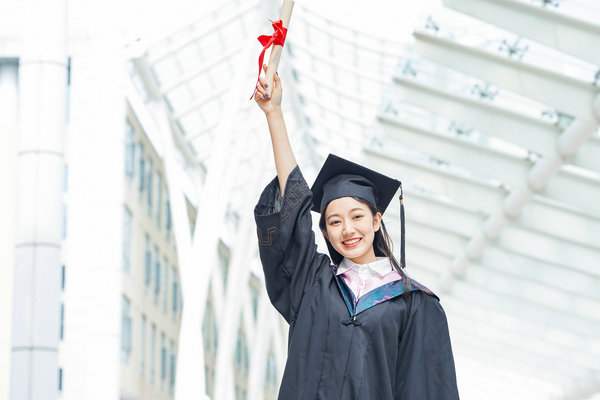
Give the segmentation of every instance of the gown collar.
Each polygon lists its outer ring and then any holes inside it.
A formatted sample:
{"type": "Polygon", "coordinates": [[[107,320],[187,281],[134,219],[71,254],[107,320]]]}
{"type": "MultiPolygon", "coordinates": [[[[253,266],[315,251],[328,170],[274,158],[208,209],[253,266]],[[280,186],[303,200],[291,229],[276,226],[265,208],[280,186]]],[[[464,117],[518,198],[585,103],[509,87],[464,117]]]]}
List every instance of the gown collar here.
{"type": "MultiPolygon", "coordinates": [[[[338,273],[339,267],[331,265],[333,275],[351,317],[361,313],[376,305],[393,299],[409,291],[422,290],[423,286],[419,284],[411,279],[407,279],[405,284],[402,279],[391,282],[385,284],[364,294],[364,295],[357,299],[346,283],[343,277],[338,273]]],[[[340,267],[343,265],[340,262],[340,267]]]]}
{"type": "Polygon", "coordinates": [[[336,274],[338,276],[349,270],[353,270],[359,274],[363,279],[373,276],[376,274],[383,277],[394,270],[388,257],[377,257],[375,262],[364,264],[357,264],[350,260],[344,257],[337,269],[336,274]]]}

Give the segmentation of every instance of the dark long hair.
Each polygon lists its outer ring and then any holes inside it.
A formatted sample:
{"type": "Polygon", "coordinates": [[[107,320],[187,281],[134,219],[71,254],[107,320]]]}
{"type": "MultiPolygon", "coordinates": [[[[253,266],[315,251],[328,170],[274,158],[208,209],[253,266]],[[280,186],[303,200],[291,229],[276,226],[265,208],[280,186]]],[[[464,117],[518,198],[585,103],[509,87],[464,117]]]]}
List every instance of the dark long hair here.
{"type": "MultiPolygon", "coordinates": [[[[384,221],[381,219],[381,225],[379,230],[375,232],[373,243],[373,245],[375,256],[384,257],[388,257],[393,267],[401,276],[405,286],[409,285],[410,279],[403,267],[397,260],[393,253],[393,243],[385,227],[384,221]]],[[[326,242],[333,264],[338,265],[342,262],[343,256],[335,250],[325,235],[324,234],[326,242]]],[[[367,205],[373,217],[380,211],[373,205],[361,198],[355,197],[351,197],[363,204],[367,205]]],[[[327,207],[322,211],[319,223],[319,227],[323,233],[327,232],[325,213],[327,207]]]]}

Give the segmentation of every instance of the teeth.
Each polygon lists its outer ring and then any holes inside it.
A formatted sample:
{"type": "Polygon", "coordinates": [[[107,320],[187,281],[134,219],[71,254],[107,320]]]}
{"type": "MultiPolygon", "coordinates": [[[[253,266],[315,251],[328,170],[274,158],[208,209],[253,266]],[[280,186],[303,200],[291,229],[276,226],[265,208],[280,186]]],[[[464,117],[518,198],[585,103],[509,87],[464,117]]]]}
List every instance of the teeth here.
{"type": "Polygon", "coordinates": [[[353,244],[359,241],[361,239],[359,238],[355,238],[357,239],[353,239],[348,241],[344,241],[343,243],[349,245],[349,244],[353,244]]]}

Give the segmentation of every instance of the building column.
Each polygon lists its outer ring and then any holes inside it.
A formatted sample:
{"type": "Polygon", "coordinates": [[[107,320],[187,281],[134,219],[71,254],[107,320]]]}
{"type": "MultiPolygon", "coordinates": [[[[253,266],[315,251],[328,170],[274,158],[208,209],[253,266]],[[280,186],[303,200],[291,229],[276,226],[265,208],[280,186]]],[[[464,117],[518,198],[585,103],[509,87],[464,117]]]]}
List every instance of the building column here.
{"type": "Polygon", "coordinates": [[[19,130],[17,142],[17,183],[15,245],[13,315],[11,361],[11,400],[53,399],[58,397],[58,362],[60,287],[60,256],[63,224],[64,142],[66,111],[67,67],[66,45],[67,31],[67,0],[28,0],[25,4],[27,18],[23,31],[23,48],[19,68],[19,130]]]}
{"type": "MultiPolygon", "coordinates": [[[[13,278],[14,257],[15,195],[0,196],[0,247],[0,321],[6,321],[5,329],[0,330],[0,398],[9,398],[10,377],[11,331],[9,322],[12,317],[13,278]]],[[[16,144],[18,117],[17,109],[18,89],[18,62],[16,58],[11,60],[0,60],[0,121],[0,177],[3,193],[14,193],[16,186],[16,144]]]]}

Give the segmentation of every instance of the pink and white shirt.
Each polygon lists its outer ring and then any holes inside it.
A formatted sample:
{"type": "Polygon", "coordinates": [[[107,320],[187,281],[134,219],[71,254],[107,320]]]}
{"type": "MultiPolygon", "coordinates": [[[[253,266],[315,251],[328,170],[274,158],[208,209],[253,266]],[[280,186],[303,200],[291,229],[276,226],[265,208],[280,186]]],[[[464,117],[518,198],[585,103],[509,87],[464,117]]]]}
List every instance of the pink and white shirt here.
{"type": "Polygon", "coordinates": [[[356,264],[345,257],[336,270],[336,275],[342,275],[347,285],[352,291],[357,299],[366,293],[387,283],[402,279],[399,273],[395,270],[387,257],[377,257],[375,262],[364,264],[356,264]]]}

